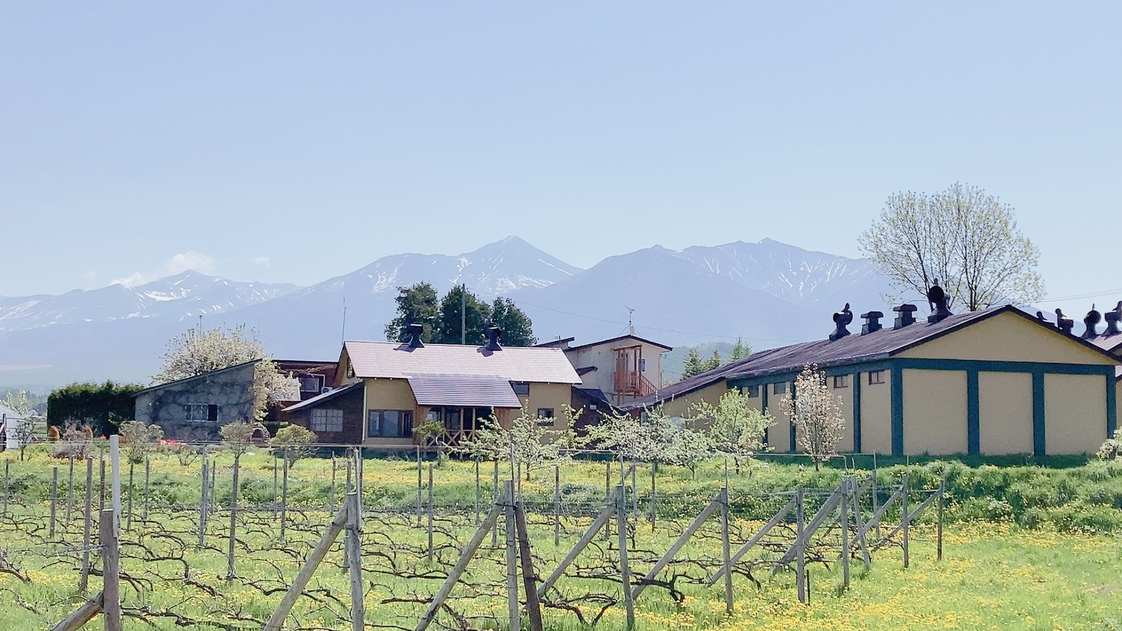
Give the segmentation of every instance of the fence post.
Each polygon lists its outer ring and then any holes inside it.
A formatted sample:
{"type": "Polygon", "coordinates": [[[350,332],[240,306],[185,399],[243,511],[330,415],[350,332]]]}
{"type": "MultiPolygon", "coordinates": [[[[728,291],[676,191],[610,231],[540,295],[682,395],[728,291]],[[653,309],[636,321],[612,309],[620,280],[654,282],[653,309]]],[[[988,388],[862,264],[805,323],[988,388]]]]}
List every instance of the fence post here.
{"type": "Polygon", "coordinates": [[[328,503],[328,510],[329,514],[334,514],[334,504],[336,480],[336,458],[334,448],[331,453],[331,472],[329,492],[328,503]]]}
{"type": "Polygon", "coordinates": [[[879,493],[877,483],[875,463],[876,463],[876,456],[874,452],[874,470],[871,474],[872,513],[875,519],[874,526],[875,537],[878,541],[881,536],[880,521],[879,517],[876,517],[879,509],[879,493]]]}
{"type": "MultiPolygon", "coordinates": [[[[278,471],[278,457],[275,451],[273,453],[272,471],[273,475],[272,496],[271,509],[272,507],[272,517],[275,519],[278,515],[278,471]]],[[[283,525],[282,527],[282,538],[283,536],[283,525]]]]}
{"type": "Polygon", "coordinates": [[[433,463],[431,460],[428,464],[427,514],[427,545],[426,562],[431,565],[433,554],[434,510],[433,483],[433,463]]]}
{"type": "Polygon", "coordinates": [[[554,534],[555,546],[559,546],[560,524],[560,512],[561,504],[559,476],[559,465],[554,465],[554,487],[554,534]]]}
{"type": "Polygon", "coordinates": [[[67,495],[66,518],[67,527],[71,521],[74,498],[74,457],[72,453],[68,454],[69,466],[69,477],[67,495]]]}
{"type": "Polygon", "coordinates": [[[105,486],[105,461],[103,452],[99,452],[99,506],[98,508],[99,512],[105,508],[105,495],[106,491],[105,486]]]}
{"type": "Polygon", "coordinates": [[[480,469],[479,460],[477,457],[474,462],[475,484],[475,502],[474,506],[475,514],[475,520],[478,524],[480,518],[481,490],[480,469]]]}
{"type": "Polygon", "coordinates": [[[803,486],[799,485],[796,490],[796,518],[797,522],[796,535],[796,583],[798,600],[803,603],[806,603],[806,594],[804,542],[803,543],[805,514],[803,486]]]}
{"type": "Polygon", "coordinates": [[[520,605],[518,596],[517,553],[515,545],[514,502],[514,486],[512,480],[506,480],[504,484],[504,511],[505,515],[504,522],[506,538],[506,582],[508,606],[508,617],[509,629],[516,630],[521,628],[520,619],[520,605]]]}
{"type": "Polygon", "coordinates": [[[901,498],[902,522],[902,533],[903,541],[902,545],[903,553],[903,565],[906,570],[909,566],[909,525],[908,502],[908,475],[904,474],[902,479],[903,491],[901,498]]]}
{"type": "Polygon", "coordinates": [[[657,463],[652,461],[651,466],[651,483],[650,506],[650,519],[652,533],[655,529],[657,504],[656,485],[656,479],[657,463]]]}
{"type": "Polygon", "coordinates": [[[209,464],[206,453],[204,448],[203,458],[201,465],[201,476],[202,480],[200,500],[198,535],[198,548],[202,548],[204,544],[208,506],[209,470],[209,464]]]}
{"type": "Polygon", "coordinates": [[[90,571],[90,563],[89,559],[90,547],[92,513],[91,515],[92,503],[93,461],[91,457],[86,457],[87,467],[85,491],[85,507],[83,533],[82,562],[78,587],[79,591],[85,592],[88,586],[88,578],[90,571]]]}
{"type": "Polygon", "coordinates": [[[118,539],[114,523],[116,521],[113,509],[101,510],[99,525],[99,537],[102,548],[103,570],[103,588],[102,592],[103,600],[102,608],[104,617],[104,631],[121,631],[122,626],[119,584],[119,556],[118,539]]]}
{"type": "Polygon", "coordinates": [[[940,480],[938,503],[937,510],[937,560],[942,560],[943,554],[943,530],[944,506],[945,484],[945,472],[940,480]]]}
{"type": "Polygon", "coordinates": [[[724,586],[726,605],[726,612],[729,614],[733,613],[734,606],[732,576],[730,542],[729,509],[729,493],[727,485],[721,492],[721,525],[722,547],[722,561],[724,572],[724,586]]]}
{"type": "Polygon", "coordinates": [[[523,578],[524,589],[526,594],[526,607],[530,622],[530,631],[543,631],[543,624],[540,603],[535,582],[539,579],[533,569],[532,560],[532,555],[525,517],[524,505],[520,499],[515,505],[515,517],[519,554],[523,578]]]}
{"type": "Polygon", "coordinates": [[[363,588],[361,562],[361,542],[360,538],[362,525],[361,509],[357,491],[348,494],[347,525],[345,544],[349,561],[351,604],[351,614],[352,630],[357,631],[363,631],[365,624],[365,620],[363,596],[364,592],[363,588]]]}
{"type": "Polygon", "coordinates": [[[842,555],[841,559],[843,575],[843,589],[848,590],[850,579],[849,550],[849,521],[848,510],[850,486],[850,477],[845,477],[842,482],[843,488],[842,500],[840,504],[841,540],[842,555]]]}
{"type": "MultiPolygon", "coordinates": [[[[496,458],[493,469],[493,497],[497,502],[499,497],[498,484],[498,472],[499,466],[498,459],[496,458]]],[[[492,529],[492,540],[491,544],[492,548],[497,547],[498,521],[497,519],[493,522],[492,529]]],[[[513,496],[511,496],[511,501],[513,500],[513,496]]]]}
{"type": "Polygon", "coordinates": [[[134,483],[134,463],[130,461],[129,466],[128,489],[127,511],[126,530],[131,531],[132,529],[133,507],[134,483]]]}
{"type": "Polygon", "coordinates": [[[283,463],[282,464],[282,480],[280,510],[280,536],[283,540],[286,534],[287,502],[287,491],[289,475],[289,460],[287,457],[287,447],[282,452],[283,463]]]}
{"type": "Polygon", "coordinates": [[[621,582],[626,611],[626,628],[630,631],[634,628],[634,601],[631,590],[630,571],[627,552],[627,512],[625,488],[622,484],[617,487],[616,507],[618,538],[620,561],[621,582]]]}
{"type": "Polygon", "coordinates": [[[239,474],[240,454],[235,454],[233,469],[230,503],[230,519],[227,558],[227,568],[226,579],[227,583],[231,582],[235,575],[234,568],[234,549],[236,541],[236,522],[237,502],[238,480],[239,474]]]}
{"type": "Polygon", "coordinates": [[[54,466],[52,469],[52,478],[50,490],[50,509],[49,532],[49,538],[54,539],[56,520],[57,486],[58,467],[54,466]]]}
{"type": "Polygon", "coordinates": [[[421,526],[422,512],[422,488],[423,484],[422,479],[422,467],[420,446],[417,444],[416,451],[416,468],[417,474],[416,497],[416,510],[417,526],[421,526]]]}
{"type": "Polygon", "coordinates": [[[9,490],[9,469],[10,461],[5,459],[4,466],[4,487],[3,510],[0,516],[7,516],[8,512],[10,495],[9,490]]]}
{"type": "Polygon", "coordinates": [[[144,491],[142,513],[142,520],[147,522],[148,516],[150,484],[150,458],[146,453],[145,458],[145,468],[144,491]]]}

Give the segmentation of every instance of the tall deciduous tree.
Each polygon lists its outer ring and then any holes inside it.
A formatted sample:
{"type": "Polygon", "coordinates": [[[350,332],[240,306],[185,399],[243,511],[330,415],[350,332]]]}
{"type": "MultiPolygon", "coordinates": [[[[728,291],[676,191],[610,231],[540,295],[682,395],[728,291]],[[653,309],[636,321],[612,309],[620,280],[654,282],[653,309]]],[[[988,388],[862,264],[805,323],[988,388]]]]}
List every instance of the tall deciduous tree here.
{"type": "Polygon", "coordinates": [[[256,360],[258,361],[254,368],[254,418],[249,420],[261,420],[269,406],[288,400],[298,399],[298,383],[292,378],[281,374],[269,355],[265,352],[253,329],[247,330],[243,324],[230,329],[217,328],[211,329],[193,328],[171,340],[163,357],[163,364],[160,372],[153,376],[154,382],[163,383],[191,377],[256,360]]]}
{"type": "Polygon", "coordinates": [[[423,332],[420,340],[427,343],[432,340],[434,324],[438,313],[438,300],[435,288],[427,282],[421,282],[408,287],[397,287],[398,294],[395,298],[396,306],[396,316],[386,326],[384,330],[387,341],[408,342],[407,326],[412,323],[418,323],[423,325],[423,332]]]}
{"type": "Polygon", "coordinates": [[[861,250],[878,264],[881,270],[902,288],[924,295],[936,279],[955,303],[971,311],[1004,302],[1027,304],[1043,296],[1043,282],[1035,269],[1039,256],[1037,248],[1018,230],[1012,207],[976,187],[957,183],[944,191],[933,194],[906,192],[890,196],[877,221],[858,238],[861,250]]]}
{"type": "Polygon", "coordinates": [[[845,423],[840,407],[840,401],[826,382],[826,375],[813,364],[806,364],[796,379],[793,392],[780,399],[781,408],[794,424],[796,429],[797,447],[812,458],[817,471],[820,462],[824,462],[836,454],[836,448],[843,435],[845,423]]]}

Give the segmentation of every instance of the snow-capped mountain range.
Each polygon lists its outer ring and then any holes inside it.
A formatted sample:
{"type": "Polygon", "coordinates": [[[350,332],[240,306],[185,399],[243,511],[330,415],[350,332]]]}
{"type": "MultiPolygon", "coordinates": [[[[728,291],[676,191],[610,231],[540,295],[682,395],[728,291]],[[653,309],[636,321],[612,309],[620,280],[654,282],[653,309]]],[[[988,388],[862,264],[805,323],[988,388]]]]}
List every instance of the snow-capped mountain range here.
{"type": "Polygon", "coordinates": [[[358,270],[308,287],[282,284],[242,283],[189,271],[135,287],[115,285],[91,291],[75,290],[59,296],[0,297],[0,386],[49,388],[77,379],[148,383],[170,338],[201,321],[206,327],[244,323],[258,330],[262,342],[275,358],[336,359],[342,338],[382,340],[384,324],[393,317],[396,288],[427,280],[441,293],[461,282],[480,297],[508,296],[531,316],[539,340],[576,336],[578,344],[627,332],[629,317],[636,334],[671,345],[744,339],[757,349],[824,337],[832,326],[830,315],[848,301],[857,310],[888,309],[880,296],[892,290],[870,261],[808,251],[771,240],[671,250],[657,246],[609,258],[586,270],[574,267],[514,236],[460,255],[395,254],[383,257],[358,270]]]}

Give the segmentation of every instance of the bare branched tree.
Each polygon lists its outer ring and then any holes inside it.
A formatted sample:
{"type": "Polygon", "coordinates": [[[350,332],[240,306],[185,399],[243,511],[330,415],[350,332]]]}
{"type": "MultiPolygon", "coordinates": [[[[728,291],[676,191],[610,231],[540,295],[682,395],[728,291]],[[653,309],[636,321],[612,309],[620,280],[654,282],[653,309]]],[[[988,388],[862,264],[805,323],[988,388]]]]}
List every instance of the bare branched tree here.
{"type": "Polygon", "coordinates": [[[875,261],[882,271],[904,289],[924,296],[936,279],[956,304],[971,311],[1002,303],[1027,304],[1040,298],[1044,292],[1042,279],[1035,269],[1039,258],[1038,249],[1018,230],[1012,207],[976,187],[957,183],[944,191],[933,194],[906,192],[890,196],[875,223],[858,238],[861,251],[875,261]]]}

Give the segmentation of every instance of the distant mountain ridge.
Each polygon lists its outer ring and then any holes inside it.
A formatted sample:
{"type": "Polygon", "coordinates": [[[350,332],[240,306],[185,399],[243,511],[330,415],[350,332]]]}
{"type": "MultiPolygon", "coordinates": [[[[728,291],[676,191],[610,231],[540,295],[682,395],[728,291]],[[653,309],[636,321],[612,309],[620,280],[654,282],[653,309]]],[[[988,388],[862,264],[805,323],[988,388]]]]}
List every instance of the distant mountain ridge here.
{"type": "Polygon", "coordinates": [[[867,261],[808,251],[770,240],[671,250],[657,246],[611,257],[584,271],[512,236],[459,255],[391,254],[353,272],[306,287],[284,284],[244,283],[187,272],[132,288],[121,285],[54,296],[0,298],[0,384],[39,384],[50,387],[81,379],[145,382],[156,371],[167,341],[201,319],[204,327],[244,323],[257,330],[266,348],[277,358],[335,359],[343,339],[382,340],[384,324],[393,317],[396,289],[426,280],[442,293],[461,282],[481,297],[510,296],[532,317],[539,340],[576,336],[581,343],[626,332],[629,314],[638,334],[672,345],[734,340],[740,336],[757,349],[825,336],[832,325],[829,315],[847,301],[859,309],[885,308],[880,298],[890,285],[867,261]]]}

